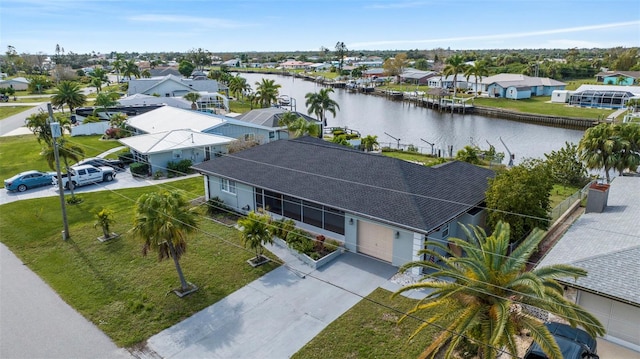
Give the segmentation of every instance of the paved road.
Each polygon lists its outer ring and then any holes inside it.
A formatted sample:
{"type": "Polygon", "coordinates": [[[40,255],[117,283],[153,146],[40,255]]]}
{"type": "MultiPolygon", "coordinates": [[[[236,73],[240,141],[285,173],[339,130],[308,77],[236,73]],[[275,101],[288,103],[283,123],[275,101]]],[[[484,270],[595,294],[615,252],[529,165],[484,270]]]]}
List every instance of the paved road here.
{"type": "MultiPolygon", "coordinates": [[[[28,104],[22,104],[22,106],[35,106],[32,108],[24,111],[1,120],[0,121],[0,136],[4,136],[21,127],[25,126],[25,119],[31,115],[40,111],[47,111],[46,103],[30,103],[28,104]]],[[[15,104],[7,103],[2,104],[3,107],[9,106],[13,106],[15,104]]]]}
{"type": "Polygon", "coordinates": [[[44,282],[18,259],[5,245],[0,243],[0,358],[6,359],[61,358],[133,358],[126,350],[119,348],[103,333],[94,325],[78,313],[65,302],[44,282]]]}

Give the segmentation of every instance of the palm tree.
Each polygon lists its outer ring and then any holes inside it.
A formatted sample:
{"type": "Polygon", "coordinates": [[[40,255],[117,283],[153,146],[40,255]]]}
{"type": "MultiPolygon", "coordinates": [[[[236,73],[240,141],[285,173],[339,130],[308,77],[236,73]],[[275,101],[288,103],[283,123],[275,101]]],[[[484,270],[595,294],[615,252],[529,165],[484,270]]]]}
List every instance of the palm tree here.
{"type": "Polygon", "coordinates": [[[302,117],[298,117],[297,119],[292,122],[288,125],[288,130],[294,139],[295,138],[307,135],[314,137],[320,137],[320,125],[317,123],[311,122],[302,117]]]}
{"type": "Polygon", "coordinates": [[[279,93],[278,89],[282,86],[279,84],[275,84],[275,80],[266,79],[262,78],[261,82],[256,82],[256,99],[262,108],[266,108],[272,106],[270,105],[277,100],[279,93]]]}
{"type": "Polygon", "coordinates": [[[377,140],[377,136],[373,135],[367,135],[366,137],[362,138],[361,142],[361,146],[367,151],[372,151],[379,146],[379,142],[377,140]]]}
{"type": "Polygon", "coordinates": [[[466,77],[467,83],[470,77],[474,75],[475,81],[475,93],[474,97],[477,97],[478,91],[478,79],[482,80],[483,76],[488,76],[488,71],[485,62],[481,61],[477,61],[472,65],[467,67],[464,73],[466,77]]]}
{"type": "Polygon", "coordinates": [[[326,113],[327,111],[331,113],[335,118],[337,109],[338,111],[340,108],[337,102],[330,98],[330,93],[333,93],[333,88],[326,88],[321,90],[317,93],[307,93],[305,96],[306,100],[305,105],[310,113],[315,114],[325,127],[327,126],[326,113]]]}
{"type": "Polygon", "coordinates": [[[53,105],[58,106],[63,106],[66,104],[69,108],[70,112],[73,112],[73,109],[82,106],[86,101],[86,96],[82,92],[80,86],[77,82],[69,81],[61,81],[56,88],[56,93],[52,96],[51,101],[53,105]]]}
{"type": "Polygon", "coordinates": [[[454,97],[456,96],[457,84],[457,74],[465,72],[467,66],[464,62],[464,58],[460,55],[453,55],[445,61],[446,65],[443,71],[444,76],[448,76],[453,75],[453,79],[454,97]]]}
{"type": "Polygon", "coordinates": [[[113,210],[107,208],[103,208],[103,209],[96,213],[96,221],[94,224],[94,228],[100,226],[103,232],[103,240],[107,240],[111,238],[110,226],[115,222],[115,219],[113,218],[114,214],[113,210]]]}
{"type": "Polygon", "coordinates": [[[619,158],[618,153],[621,148],[618,137],[614,136],[613,127],[609,124],[603,123],[594,127],[587,129],[582,139],[580,140],[578,148],[581,153],[581,158],[586,164],[588,169],[598,170],[605,169],[606,179],[610,183],[610,170],[617,167],[617,163],[619,158]]]}
{"type": "Polygon", "coordinates": [[[149,69],[144,69],[141,73],[141,77],[144,78],[150,78],[152,77],[151,73],[149,69]]]}
{"type": "Polygon", "coordinates": [[[128,77],[130,81],[133,75],[136,78],[140,78],[140,70],[138,66],[135,63],[133,59],[132,59],[128,61],[126,61],[123,65],[123,77],[128,77]]]}
{"type": "Polygon", "coordinates": [[[264,244],[273,244],[273,237],[271,221],[271,217],[267,214],[263,212],[257,213],[251,210],[245,218],[238,220],[238,224],[242,229],[241,233],[244,244],[254,250],[257,256],[253,259],[254,263],[260,263],[263,259],[263,249],[264,244]]]}
{"type": "Polygon", "coordinates": [[[95,88],[96,86],[96,91],[99,93],[102,89],[102,84],[108,81],[107,72],[102,68],[96,68],[88,75],[92,78],[91,83],[95,88]]]}
{"type": "Polygon", "coordinates": [[[229,84],[229,89],[232,95],[237,99],[242,97],[247,92],[251,90],[251,86],[247,82],[246,78],[236,75],[230,79],[229,84]]]}
{"type": "MultiPolygon", "coordinates": [[[[49,147],[53,146],[53,139],[48,114],[45,112],[39,112],[31,115],[25,120],[25,124],[28,129],[36,135],[37,141],[41,144],[43,143],[49,147]]],[[[60,116],[57,120],[60,124],[62,132],[70,132],[71,128],[71,123],[69,118],[60,116]]]]}
{"type": "Polygon", "coordinates": [[[157,251],[159,260],[172,258],[181,284],[180,293],[186,293],[191,289],[184,277],[179,261],[180,257],[186,252],[188,234],[194,232],[197,228],[197,214],[189,208],[189,202],[177,192],[162,191],[144,194],[140,196],[136,202],[133,232],[134,236],[144,240],[143,253],[145,257],[150,250],[157,251]]]}
{"type": "Polygon", "coordinates": [[[120,75],[123,68],[123,65],[125,61],[124,56],[121,54],[116,53],[116,59],[112,62],[113,66],[116,71],[117,78],[117,82],[120,83],[120,75]]]}
{"type": "Polygon", "coordinates": [[[403,271],[411,267],[424,267],[435,271],[428,276],[435,280],[423,281],[402,288],[393,295],[414,289],[431,289],[431,293],[414,307],[405,317],[424,310],[429,310],[428,319],[418,327],[411,337],[430,325],[442,325],[442,330],[421,354],[421,358],[433,357],[446,346],[445,358],[451,358],[454,351],[465,338],[478,345],[478,357],[494,359],[504,349],[513,356],[517,356],[517,347],[513,337],[524,329],[528,330],[531,336],[551,359],[562,359],[562,352],[542,321],[535,318],[522,308],[523,304],[544,310],[563,318],[572,326],[581,325],[592,336],[603,335],[605,331],[602,325],[595,317],[573,302],[563,297],[564,287],[555,280],[560,277],[584,277],[587,273],[581,268],[560,264],[543,267],[530,271],[526,268],[528,261],[544,237],[544,231],[536,229],[519,245],[511,253],[509,244],[510,232],[508,223],[499,222],[491,236],[487,236],[481,227],[463,227],[468,240],[449,238],[451,245],[459,247],[455,250],[439,246],[446,256],[435,250],[426,249],[420,253],[436,260],[412,262],[402,267],[403,271]],[[459,249],[466,255],[461,256],[459,249]]]}
{"type": "MultiPolygon", "coordinates": [[[[96,107],[102,107],[105,112],[106,112],[107,107],[112,107],[118,105],[118,100],[121,96],[116,92],[102,92],[97,95],[94,104],[96,107]]],[[[94,114],[97,113],[97,108],[94,110],[94,114]]]]}
{"type": "Polygon", "coordinates": [[[614,124],[613,131],[617,139],[619,139],[620,151],[615,167],[618,171],[620,176],[622,176],[624,170],[628,169],[635,172],[640,165],[640,124],[633,123],[614,124]]]}
{"type": "Polygon", "coordinates": [[[197,105],[196,103],[201,97],[201,95],[199,93],[195,92],[190,92],[183,96],[184,99],[192,102],[191,106],[192,110],[196,110],[197,109],[197,105]]]}

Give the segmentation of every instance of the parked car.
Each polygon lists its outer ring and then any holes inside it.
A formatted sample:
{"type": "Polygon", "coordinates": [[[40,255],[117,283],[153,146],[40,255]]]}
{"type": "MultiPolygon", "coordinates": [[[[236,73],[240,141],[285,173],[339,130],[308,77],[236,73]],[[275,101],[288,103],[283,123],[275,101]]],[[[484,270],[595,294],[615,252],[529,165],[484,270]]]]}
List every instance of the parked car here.
{"type": "Polygon", "coordinates": [[[52,179],[55,172],[47,172],[47,173],[34,170],[22,172],[4,181],[5,190],[12,191],[24,192],[28,189],[43,186],[48,186],[52,184],[52,179]]]}
{"type": "MultiPolygon", "coordinates": [[[[71,182],[74,188],[77,187],[102,182],[110,182],[115,178],[116,172],[113,168],[108,166],[96,167],[89,165],[74,165],[69,170],[69,174],[62,174],[62,187],[69,190],[70,186],[69,177],[71,177],[71,182]]],[[[57,186],[58,184],[58,178],[56,174],[52,178],[52,183],[57,186]]]]}
{"type": "MultiPolygon", "coordinates": [[[[559,323],[546,323],[547,328],[553,336],[561,351],[564,359],[599,359],[597,352],[597,344],[596,340],[583,330],[559,323]]],[[[538,344],[534,342],[530,347],[523,359],[548,359],[538,344]]]]}
{"type": "Polygon", "coordinates": [[[112,168],[118,171],[125,171],[125,163],[118,159],[108,159],[97,157],[92,158],[88,158],[80,161],[75,166],[84,165],[91,165],[95,167],[102,167],[107,166],[112,168]]]}

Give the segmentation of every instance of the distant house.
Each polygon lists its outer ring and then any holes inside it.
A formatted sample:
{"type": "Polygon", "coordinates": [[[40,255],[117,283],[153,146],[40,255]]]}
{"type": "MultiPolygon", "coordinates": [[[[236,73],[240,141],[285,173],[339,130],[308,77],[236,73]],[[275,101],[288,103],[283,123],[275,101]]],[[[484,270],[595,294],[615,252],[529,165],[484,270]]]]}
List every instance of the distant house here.
{"type": "MultiPolygon", "coordinates": [[[[287,127],[280,125],[280,120],[284,114],[289,112],[282,108],[271,107],[269,108],[255,109],[234,118],[237,120],[243,121],[257,125],[273,128],[273,137],[269,141],[289,138],[287,127]]],[[[292,112],[297,116],[301,117],[310,122],[318,124],[322,128],[323,123],[307,115],[297,112],[292,112]]]]}
{"type": "Polygon", "coordinates": [[[133,79],[129,82],[127,95],[140,94],[152,95],[156,94],[162,97],[181,97],[190,92],[196,92],[219,93],[224,94],[229,90],[225,86],[221,86],[218,81],[209,79],[203,80],[186,79],[172,75],[168,75],[163,77],[133,79]]]}
{"type": "Polygon", "coordinates": [[[640,86],[601,85],[582,85],[570,95],[567,102],[570,105],[584,107],[607,108],[617,109],[626,107],[626,103],[632,98],[636,97],[640,97],[640,86]]]}
{"type": "Polygon", "coordinates": [[[599,319],[606,329],[605,339],[640,352],[640,238],[638,230],[638,218],[640,218],[640,177],[630,177],[620,176],[613,180],[608,189],[606,185],[590,188],[587,200],[586,213],[579,217],[540,262],[539,266],[566,264],[582,268],[588,272],[587,276],[577,279],[568,277],[560,279],[562,283],[576,291],[575,302],[599,319]]]}
{"type": "Polygon", "coordinates": [[[174,107],[178,108],[187,109],[191,109],[191,102],[178,97],[160,97],[142,94],[135,94],[128,96],[124,97],[118,100],[118,103],[123,106],[143,106],[163,104],[174,107]]]}
{"type": "Polygon", "coordinates": [[[212,157],[227,153],[227,146],[237,140],[233,138],[199,132],[188,129],[181,129],[141,135],[119,139],[119,142],[130,148],[132,154],[136,162],[148,163],[149,167],[149,174],[153,174],[159,172],[167,173],[167,164],[170,162],[178,162],[185,159],[191,160],[194,165],[204,161],[210,160],[212,157]]]}
{"type": "Polygon", "coordinates": [[[437,73],[432,71],[425,71],[409,68],[404,70],[399,79],[403,82],[418,85],[425,85],[428,83],[428,79],[437,76],[437,73]]]}
{"type": "MultiPolygon", "coordinates": [[[[454,75],[449,75],[447,76],[432,76],[427,78],[427,86],[434,88],[453,89],[454,85],[454,75]]],[[[464,74],[459,74],[455,77],[456,89],[459,91],[466,91],[472,89],[474,86],[475,81],[475,77],[472,76],[468,82],[464,74]]]]}
{"type": "Polygon", "coordinates": [[[153,77],[164,77],[168,75],[172,75],[178,77],[183,77],[181,73],[178,71],[177,67],[156,67],[154,68],[150,68],[149,70],[152,78],[153,77]]]}
{"type": "Polygon", "coordinates": [[[565,83],[550,78],[532,77],[520,74],[499,74],[492,76],[486,77],[482,79],[482,91],[492,97],[500,97],[514,99],[525,99],[534,96],[551,96],[554,90],[564,90],[566,85],[565,83]]]}
{"type": "Polygon", "coordinates": [[[608,85],[632,85],[640,83],[640,71],[605,71],[599,73],[595,75],[597,82],[601,82],[608,85]]]}
{"type": "Polygon", "coordinates": [[[397,266],[413,260],[434,260],[418,255],[418,251],[427,247],[437,249],[429,243],[448,245],[447,237],[463,235],[459,224],[483,225],[486,214],[482,207],[489,179],[495,175],[493,171],[466,163],[456,161],[433,167],[428,167],[384,156],[366,153],[307,136],[299,138],[272,142],[198,164],[192,167],[205,176],[205,198],[220,197],[228,207],[244,213],[261,207],[277,218],[284,217],[293,219],[300,227],[344,242],[348,250],[368,255],[397,266]]]}
{"type": "Polygon", "coordinates": [[[281,65],[278,65],[284,69],[306,69],[311,67],[315,63],[295,60],[288,60],[286,61],[279,64],[281,65]]]}
{"type": "Polygon", "coordinates": [[[27,90],[30,81],[27,79],[23,77],[16,77],[16,78],[0,81],[0,88],[12,88],[17,91],[20,91],[27,90]]]}
{"type": "Polygon", "coordinates": [[[242,62],[239,58],[236,58],[232,59],[222,62],[222,65],[230,67],[243,67],[242,62]]]}

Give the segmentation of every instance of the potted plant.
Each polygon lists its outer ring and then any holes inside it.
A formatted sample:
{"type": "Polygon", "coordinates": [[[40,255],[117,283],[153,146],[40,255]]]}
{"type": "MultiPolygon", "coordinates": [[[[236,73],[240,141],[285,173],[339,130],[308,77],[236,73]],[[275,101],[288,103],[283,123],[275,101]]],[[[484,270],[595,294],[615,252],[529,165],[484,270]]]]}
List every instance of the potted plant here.
{"type": "Polygon", "coordinates": [[[98,236],[98,240],[102,242],[118,237],[117,233],[110,232],[110,227],[115,221],[113,211],[107,208],[104,208],[97,213],[96,214],[96,221],[94,224],[94,228],[100,226],[103,232],[103,236],[99,237],[98,236]]]}

